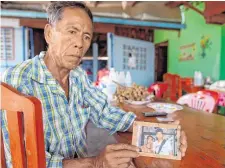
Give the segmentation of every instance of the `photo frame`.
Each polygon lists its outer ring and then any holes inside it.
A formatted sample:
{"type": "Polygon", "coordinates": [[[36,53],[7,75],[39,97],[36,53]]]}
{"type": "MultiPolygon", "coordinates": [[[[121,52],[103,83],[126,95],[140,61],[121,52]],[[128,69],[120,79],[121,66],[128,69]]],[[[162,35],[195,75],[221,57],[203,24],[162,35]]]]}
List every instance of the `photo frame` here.
{"type": "Polygon", "coordinates": [[[180,134],[181,126],[177,124],[169,124],[153,123],[147,122],[135,121],[134,124],[133,128],[132,145],[134,145],[140,148],[140,156],[144,156],[169,159],[177,160],[181,160],[181,154],[179,149],[180,143],[180,134]]]}

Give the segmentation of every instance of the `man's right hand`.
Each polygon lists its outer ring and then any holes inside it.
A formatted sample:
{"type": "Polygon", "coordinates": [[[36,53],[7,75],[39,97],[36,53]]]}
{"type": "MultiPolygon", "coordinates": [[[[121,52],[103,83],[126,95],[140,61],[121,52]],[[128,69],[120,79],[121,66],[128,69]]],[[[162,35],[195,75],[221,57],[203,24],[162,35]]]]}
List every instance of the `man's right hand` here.
{"type": "Polygon", "coordinates": [[[139,148],[135,146],[126,144],[111,144],[113,145],[108,145],[105,149],[100,155],[96,157],[96,167],[105,168],[127,168],[131,165],[132,161],[132,159],[138,157],[139,155],[138,150],[139,152],[139,148]]]}

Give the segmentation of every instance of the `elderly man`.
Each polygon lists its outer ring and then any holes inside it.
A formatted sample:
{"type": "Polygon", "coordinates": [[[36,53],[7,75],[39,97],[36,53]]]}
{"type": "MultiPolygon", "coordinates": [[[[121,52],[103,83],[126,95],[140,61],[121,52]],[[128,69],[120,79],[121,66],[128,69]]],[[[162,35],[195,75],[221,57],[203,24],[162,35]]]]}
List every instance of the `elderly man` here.
{"type": "MultiPolygon", "coordinates": [[[[47,168],[98,167],[105,167],[109,168],[114,167],[120,168],[125,167],[129,167],[132,158],[138,157],[138,148],[127,144],[122,144],[108,145],[102,153],[98,156],[89,158],[85,158],[87,154],[85,127],[89,119],[98,127],[107,129],[112,134],[118,131],[126,131],[132,129],[132,124],[135,119],[134,113],[127,113],[117,108],[110,107],[107,102],[107,97],[100,91],[91,85],[85,73],[79,66],[80,61],[90,46],[93,34],[93,23],[91,11],[84,4],[77,2],[69,2],[63,1],[61,2],[52,2],[47,9],[49,24],[45,25],[44,33],[48,47],[47,52],[41,52],[40,55],[35,57],[7,70],[3,75],[2,81],[7,83],[14,87],[21,92],[25,94],[37,97],[42,103],[44,127],[46,156],[47,168]],[[90,111],[83,108],[90,108],[90,111]]],[[[5,142],[5,147],[7,163],[8,167],[11,167],[11,158],[9,148],[9,142],[7,128],[7,123],[3,115],[2,124],[3,135],[5,142]]],[[[182,148],[183,153],[185,153],[186,147],[186,139],[182,148]]]]}

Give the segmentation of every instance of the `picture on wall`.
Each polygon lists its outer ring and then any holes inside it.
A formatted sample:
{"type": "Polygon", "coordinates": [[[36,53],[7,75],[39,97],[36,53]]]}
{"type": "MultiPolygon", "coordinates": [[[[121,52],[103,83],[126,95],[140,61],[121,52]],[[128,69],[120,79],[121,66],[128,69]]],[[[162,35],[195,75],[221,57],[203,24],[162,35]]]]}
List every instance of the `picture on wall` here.
{"type": "Polygon", "coordinates": [[[180,46],[180,50],[179,61],[185,61],[194,60],[195,57],[196,45],[195,43],[190,43],[192,44],[188,44],[186,45],[180,46]]]}

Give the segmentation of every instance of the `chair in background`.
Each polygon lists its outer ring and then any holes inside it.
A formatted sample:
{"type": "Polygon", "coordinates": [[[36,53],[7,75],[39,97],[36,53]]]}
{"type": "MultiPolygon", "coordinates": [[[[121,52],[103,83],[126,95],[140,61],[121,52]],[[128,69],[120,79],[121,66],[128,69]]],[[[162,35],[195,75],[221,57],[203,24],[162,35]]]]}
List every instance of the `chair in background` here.
{"type": "MultiPolygon", "coordinates": [[[[45,168],[46,166],[45,152],[44,137],[43,129],[42,112],[41,103],[37,98],[24,95],[20,93],[12,87],[2,82],[1,83],[1,110],[5,110],[8,125],[10,148],[12,159],[12,167],[17,168],[45,168]]],[[[1,161],[1,167],[6,167],[4,148],[4,144],[1,140],[1,145],[2,145],[1,150],[2,154],[1,161]]],[[[1,133],[1,139],[4,140],[2,136],[2,130],[1,133]]]]}
{"type": "Polygon", "coordinates": [[[181,78],[181,84],[184,85],[192,85],[193,83],[193,78],[187,77],[183,78],[181,78]]]}
{"type": "Polygon", "coordinates": [[[187,105],[192,108],[199,110],[205,111],[211,113],[212,113],[215,107],[216,103],[216,102],[213,97],[207,94],[197,93],[190,93],[192,94],[187,94],[183,96],[178,99],[177,103],[183,105],[187,105]]]}
{"type": "Polygon", "coordinates": [[[204,90],[204,86],[195,86],[193,80],[193,78],[189,77],[184,77],[186,78],[181,78],[181,86],[182,92],[185,92],[182,94],[191,93],[195,93],[199,91],[204,90]]]}
{"type": "Polygon", "coordinates": [[[104,68],[100,70],[99,70],[97,74],[97,81],[95,83],[97,87],[99,84],[99,83],[103,77],[108,76],[109,76],[109,72],[108,68],[104,68]]]}
{"type": "Polygon", "coordinates": [[[213,91],[209,90],[203,90],[201,91],[196,92],[199,94],[204,94],[209,95],[213,97],[216,103],[217,106],[219,100],[219,96],[218,92],[213,91]]]}
{"type": "Polygon", "coordinates": [[[181,78],[181,81],[182,91],[184,91],[188,93],[193,93],[192,90],[193,82],[193,78],[191,78],[185,77],[187,78],[181,78]]]}
{"type": "Polygon", "coordinates": [[[152,84],[148,89],[149,92],[154,92],[157,99],[158,98],[162,98],[164,93],[165,93],[168,87],[168,84],[166,83],[154,83],[156,84],[152,84]]]}
{"type": "Polygon", "coordinates": [[[168,88],[164,95],[162,96],[167,99],[168,99],[168,98],[173,101],[177,101],[178,98],[182,96],[182,90],[180,76],[175,74],[174,74],[167,73],[163,75],[163,82],[168,84],[168,88]]]}
{"type": "Polygon", "coordinates": [[[218,113],[219,108],[218,110],[219,100],[219,93],[215,91],[207,90],[203,90],[196,92],[199,94],[204,94],[209,95],[213,97],[216,103],[215,107],[213,111],[214,113],[218,113]]]}

